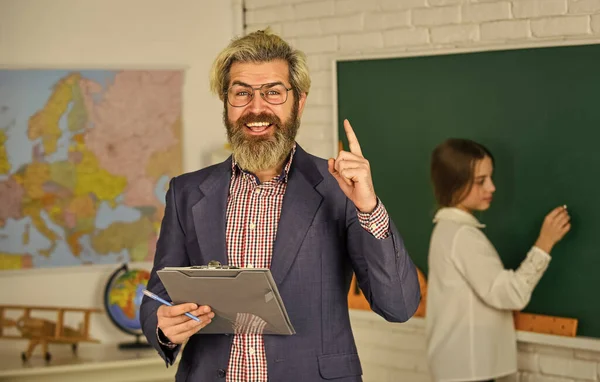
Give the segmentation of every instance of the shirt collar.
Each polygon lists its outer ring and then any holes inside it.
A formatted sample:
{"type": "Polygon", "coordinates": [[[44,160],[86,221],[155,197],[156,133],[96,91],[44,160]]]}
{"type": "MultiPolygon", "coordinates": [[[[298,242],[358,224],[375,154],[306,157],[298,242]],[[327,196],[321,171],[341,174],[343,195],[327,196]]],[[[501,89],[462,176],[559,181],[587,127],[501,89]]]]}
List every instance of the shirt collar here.
{"type": "Polygon", "coordinates": [[[479,228],[484,228],[485,224],[480,223],[477,218],[471,214],[465,211],[458,208],[452,207],[445,207],[438,210],[433,220],[434,224],[442,220],[449,220],[479,228]]]}
{"type": "MultiPolygon", "coordinates": [[[[296,149],[296,143],[294,142],[293,146],[287,161],[283,168],[281,173],[278,177],[274,178],[277,182],[287,183],[289,174],[289,172],[296,149]]],[[[261,184],[257,177],[253,174],[242,169],[238,166],[235,160],[234,155],[232,158],[232,171],[234,175],[242,174],[242,173],[250,176],[255,178],[257,184],[261,184]]]]}

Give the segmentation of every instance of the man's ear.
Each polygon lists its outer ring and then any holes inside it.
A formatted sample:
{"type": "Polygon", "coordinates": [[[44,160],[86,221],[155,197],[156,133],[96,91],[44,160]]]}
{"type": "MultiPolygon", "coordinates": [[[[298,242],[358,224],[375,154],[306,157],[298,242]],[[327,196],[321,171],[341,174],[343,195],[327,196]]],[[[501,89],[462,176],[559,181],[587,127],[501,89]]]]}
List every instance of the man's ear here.
{"type": "Polygon", "coordinates": [[[299,118],[303,115],[302,114],[307,97],[307,93],[303,93],[300,93],[299,101],[298,116],[299,118]]]}

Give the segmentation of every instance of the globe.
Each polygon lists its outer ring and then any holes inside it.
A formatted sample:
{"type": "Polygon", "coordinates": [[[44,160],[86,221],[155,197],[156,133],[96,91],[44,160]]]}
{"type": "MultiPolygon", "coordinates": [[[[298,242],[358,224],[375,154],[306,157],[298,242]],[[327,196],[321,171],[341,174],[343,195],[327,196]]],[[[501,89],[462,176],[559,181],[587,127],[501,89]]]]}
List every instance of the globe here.
{"type": "Polygon", "coordinates": [[[136,336],[136,341],[132,343],[127,343],[119,344],[119,348],[136,348],[149,346],[145,343],[140,342],[140,337],[143,335],[140,320],[140,307],[143,296],[143,291],[146,287],[151,274],[148,271],[139,269],[129,269],[126,263],[111,275],[106,285],[104,296],[105,309],[110,319],[119,329],[128,334],[136,336]]]}

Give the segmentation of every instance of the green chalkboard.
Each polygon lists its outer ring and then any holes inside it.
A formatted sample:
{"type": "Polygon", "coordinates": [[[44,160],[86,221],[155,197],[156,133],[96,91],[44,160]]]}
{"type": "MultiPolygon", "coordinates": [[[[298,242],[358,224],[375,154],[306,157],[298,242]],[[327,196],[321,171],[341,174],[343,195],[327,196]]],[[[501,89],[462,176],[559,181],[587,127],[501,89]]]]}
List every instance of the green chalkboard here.
{"type": "Polygon", "coordinates": [[[553,250],[550,267],[534,292],[525,312],[579,318],[578,336],[600,337],[600,44],[396,58],[337,61],[338,135],[348,148],[342,124],[345,118],[349,119],[358,137],[364,155],[370,161],[375,188],[402,234],[409,252],[418,267],[427,274],[427,253],[436,207],[429,179],[430,154],[435,146],[448,137],[470,138],[490,148],[496,160],[494,180],[497,188],[491,209],[477,216],[486,225],[485,232],[498,250],[506,267],[516,269],[536,239],[545,214],[558,205],[567,204],[572,217],[573,229],[553,250]]]}

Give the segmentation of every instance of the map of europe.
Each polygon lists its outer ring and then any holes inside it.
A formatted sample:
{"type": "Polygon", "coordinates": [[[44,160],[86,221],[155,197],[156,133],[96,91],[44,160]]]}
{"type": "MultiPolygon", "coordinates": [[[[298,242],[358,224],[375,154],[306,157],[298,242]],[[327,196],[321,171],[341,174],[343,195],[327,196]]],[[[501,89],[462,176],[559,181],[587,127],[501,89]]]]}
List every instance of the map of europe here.
{"type": "Polygon", "coordinates": [[[182,103],[183,71],[177,70],[0,70],[0,270],[131,262],[152,260],[163,214],[165,193],[170,179],[182,171],[182,103]]]}

